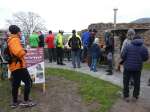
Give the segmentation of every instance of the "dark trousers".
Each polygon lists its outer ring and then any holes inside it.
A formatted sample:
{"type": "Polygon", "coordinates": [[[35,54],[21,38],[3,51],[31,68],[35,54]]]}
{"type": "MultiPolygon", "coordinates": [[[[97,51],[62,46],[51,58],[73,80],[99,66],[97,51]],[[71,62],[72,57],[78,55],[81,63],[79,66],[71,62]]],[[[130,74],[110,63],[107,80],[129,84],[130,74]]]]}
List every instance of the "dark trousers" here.
{"type": "Polygon", "coordinates": [[[54,48],[48,48],[49,58],[49,62],[56,61],[55,50],[54,48]]]}
{"type": "Polygon", "coordinates": [[[84,46],[83,48],[82,57],[82,62],[86,62],[85,61],[87,57],[88,52],[88,48],[84,46]]]}
{"type": "Polygon", "coordinates": [[[113,65],[112,60],[107,60],[108,66],[107,70],[106,70],[108,73],[108,75],[112,75],[113,73],[113,65]]]}
{"type": "Polygon", "coordinates": [[[66,56],[68,60],[69,62],[71,58],[71,49],[67,49],[66,52],[66,56]]]}
{"type": "Polygon", "coordinates": [[[132,78],[134,82],[134,86],[133,97],[138,98],[140,90],[140,83],[141,71],[132,71],[124,70],[123,75],[123,87],[124,85],[123,91],[124,97],[129,97],[129,82],[131,81],[131,77],[132,78]]]}
{"type": "Polygon", "coordinates": [[[58,47],[56,48],[57,54],[57,64],[62,64],[63,62],[63,54],[64,52],[62,48],[58,47]]]}
{"type": "Polygon", "coordinates": [[[21,81],[23,81],[25,85],[24,88],[24,101],[28,101],[29,100],[29,96],[30,90],[32,83],[28,70],[25,68],[21,68],[23,69],[18,69],[14,71],[11,73],[12,79],[12,95],[14,104],[16,101],[17,103],[18,97],[18,88],[20,87],[21,81]]]}
{"type": "Polygon", "coordinates": [[[71,55],[72,53],[72,62],[73,68],[76,68],[76,65],[79,69],[80,67],[80,49],[79,49],[75,51],[72,50],[71,55]]]}

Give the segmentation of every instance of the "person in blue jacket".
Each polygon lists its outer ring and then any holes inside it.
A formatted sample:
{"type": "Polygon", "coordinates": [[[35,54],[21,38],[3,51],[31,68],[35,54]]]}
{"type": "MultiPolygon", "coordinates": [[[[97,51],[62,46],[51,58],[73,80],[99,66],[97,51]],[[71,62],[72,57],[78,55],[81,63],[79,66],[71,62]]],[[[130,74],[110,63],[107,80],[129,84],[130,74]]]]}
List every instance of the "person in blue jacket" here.
{"type": "Polygon", "coordinates": [[[145,61],[147,61],[149,56],[148,55],[148,49],[143,45],[144,41],[140,36],[135,36],[131,42],[131,43],[126,46],[125,47],[121,53],[121,57],[123,61],[124,68],[123,77],[123,93],[125,101],[130,101],[129,96],[129,84],[130,78],[132,78],[134,82],[133,100],[134,101],[135,101],[139,98],[140,88],[140,81],[141,73],[144,60],[145,61]]]}
{"type": "Polygon", "coordinates": [[[99,46],[99,39],[97,38],[96,37],[92,45],[91,44],[90,52],[92,61],[91,59],[91,61],[90,70],[96,72],[97,72],[96,66],[97,64],[97,62],[101,55],[101,50],[99,46]]]}
{"type": "Polygon", "coordinates": [[[82,56],[83,54],[82,58],[82,62],[85,62],[85,60],[87,56],[88,51],[88,47],[90,36],[91,30],[83,32],[82,36],[81,37],[83,48],[83,53],[82,56]]]}

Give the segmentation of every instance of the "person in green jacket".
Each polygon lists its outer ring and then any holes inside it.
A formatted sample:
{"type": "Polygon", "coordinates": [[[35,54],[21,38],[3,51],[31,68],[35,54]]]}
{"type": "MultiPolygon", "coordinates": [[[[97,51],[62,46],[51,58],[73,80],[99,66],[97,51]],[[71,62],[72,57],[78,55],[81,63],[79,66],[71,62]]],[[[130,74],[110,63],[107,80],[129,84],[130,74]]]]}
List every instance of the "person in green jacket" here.
{"type": "Polygon", "coordinates": [[[35,32],[33,32],[31,36],[29,38],[29,44],[31,48],[37,48],[39,44],[39,37],[37,33],[35,32]]]}
{"type": "Polygon", "coordinates": [[[60,65],[65,65],[63,62],[63,53],[64,55],[63,47],[64,49],[63,40],[63,31],[59,31],[59,32],[56,37],[56,45],[57,59],[57,64],[60,65]]]}

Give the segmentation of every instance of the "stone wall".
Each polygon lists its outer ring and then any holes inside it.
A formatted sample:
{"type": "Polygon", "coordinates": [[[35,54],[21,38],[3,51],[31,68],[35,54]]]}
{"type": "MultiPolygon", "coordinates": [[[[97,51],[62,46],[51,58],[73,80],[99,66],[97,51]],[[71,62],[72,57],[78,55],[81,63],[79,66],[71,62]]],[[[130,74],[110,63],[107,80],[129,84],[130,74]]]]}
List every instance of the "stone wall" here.
{"type": "MultiPolygon", "coordinates": [[[[119,23],[121,24],[117,24],[116,29],[122,29],[122,30],[126,29],[126,30],[130,28],[137,29],[149,29],[149,30],[148,30],[144,32],[143,31],[138,33],[140,35],[143,37],[144,37],[145,44],[149,50],[150,53],[150,51],[150,23],[142,23],[138,24],[132,23],[119,23]]],[[[104,44],[104,31],[106,30],[110,30],[114,28],[113,24],[111,23],[98,23],[96,24],[92,24],[88,26],[88,29],[96,29],[98,31],[97,36],[98,37],[100,38],[100,44],[104,44]]],[[[120,49],[120,44],[119,37],[116,37],[115,40],[115,53],[116,51],[115,56],[115,65],[118,61],[120,52],[119,47],[120,49]]],[[[149,63],[150,61],[150,60],[148,61],[149,63]]]]}
{"type": "MultiPolygon", "coordinates": [[[[104,38],[104,31],[109,29],[113,29],[113,24],[111,23],[98,23],[96,24],[92,24],[88,26],[88,29],[96,29],[98,31],[97,36],[98,37],[100,38],[100,43],[102,43],[103,45],[104,40],[103,36],[104,38]]],[[[150,29],[150,23],[142,23],[138,24],[134,23],[119,23],[118,25],[117,23],[116,29],[127,29],[131,28],[136,29],[150,29]]],[[[139,33],[143,38],[144,36],[145,44],[148,46],[150,46],[150,30],[148,30],[148,31],[140,33],[139,33]]]]}

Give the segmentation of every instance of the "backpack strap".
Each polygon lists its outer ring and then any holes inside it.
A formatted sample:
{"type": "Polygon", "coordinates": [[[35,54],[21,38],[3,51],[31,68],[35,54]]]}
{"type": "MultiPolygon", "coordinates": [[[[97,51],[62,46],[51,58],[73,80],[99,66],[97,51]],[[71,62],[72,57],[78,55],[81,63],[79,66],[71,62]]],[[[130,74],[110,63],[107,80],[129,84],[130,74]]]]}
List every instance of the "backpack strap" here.
{"type": "MultiPolygon", "coordinates": [[[[22,60],[20,59],[12,53],[11,53],[9,49],[10,54],[12,57],[12,61],[11,60],[10,64],[13,62],[16,62],[17,65],[18,61],[21,65],[22,67],[22,60]]],[[[10,43],[8,42],[14,38],[18,38],[16,37],[10,37],[10,40],[8,37],[7,44],[8,50],[9,48],[8,43],[10,43]]]]}

